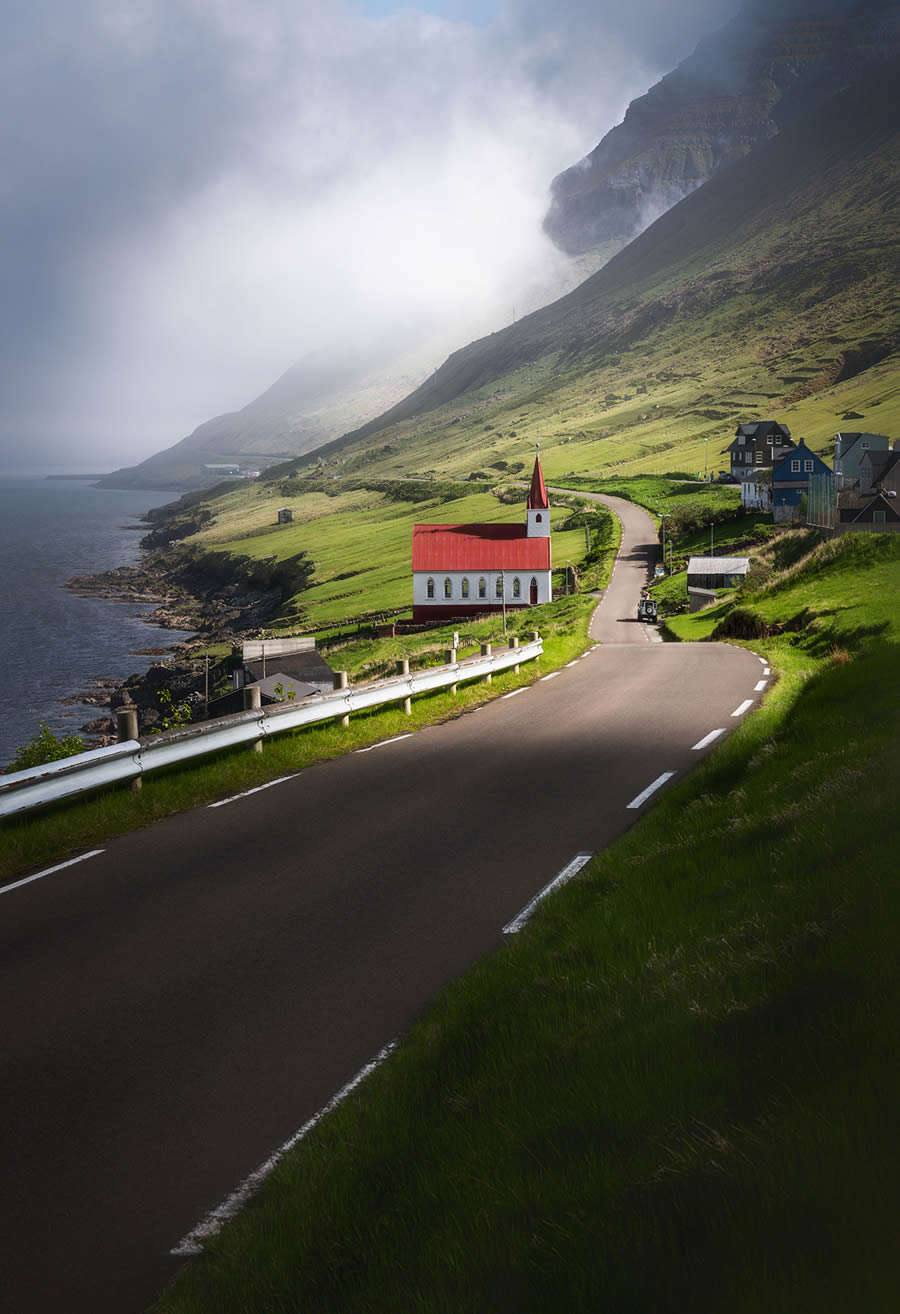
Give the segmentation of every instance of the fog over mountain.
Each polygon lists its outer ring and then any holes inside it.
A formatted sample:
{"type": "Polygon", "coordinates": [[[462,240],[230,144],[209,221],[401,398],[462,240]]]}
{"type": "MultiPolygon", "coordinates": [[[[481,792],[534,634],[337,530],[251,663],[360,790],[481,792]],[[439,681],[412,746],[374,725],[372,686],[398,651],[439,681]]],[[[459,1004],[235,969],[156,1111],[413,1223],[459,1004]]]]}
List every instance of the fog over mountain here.
{"type": "Polygon", "coordinates": [[[436,360],[470,338],[509,321],[521,296],[537,298],[563,271],[563,257],[541,230],[551,177],[588,151],[630,102],[737,9],[736,0],[635,0],[627,7],[599,0],[509,0],[494,7],[472,1],[410,7],[317,0],[33,0],[29,6],[5,6],[0,64],[7,101],[2,149],[2,293],[0,460],[5,465],[122,466],[174,442],[211,415],[243,406],[299,359],[324,350],[371,354],[374,342],[415,348],[436,360]]]}

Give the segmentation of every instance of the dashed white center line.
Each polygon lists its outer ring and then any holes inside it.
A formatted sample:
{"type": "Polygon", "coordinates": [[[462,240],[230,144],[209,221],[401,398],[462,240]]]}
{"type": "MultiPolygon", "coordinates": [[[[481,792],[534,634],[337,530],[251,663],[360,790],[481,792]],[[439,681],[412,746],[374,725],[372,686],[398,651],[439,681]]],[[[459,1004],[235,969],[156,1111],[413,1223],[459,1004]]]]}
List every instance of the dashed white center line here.
{"type": "Polygon", "coordinates": [[[5,894],[15,889],[79,863],[92,857],[102,854],[105,850],[99,849],[87,852],[75,858],[56,865],[37,873],[4,886],[0,890],[0,894],[5,894]]]}
{"type": "Polygon", "coordinates": [[[739,707],[732,713],[732,717],[738,717],[744,714],[747,710],[753,706],[753,700],[748,699],[741,703],[739,707]]]}
{"type": "Polygon", "coordinates": [[[550,673],[544,677],[541,677],[541,682],[547,681],[557,677],[559,674],[558,670],[550,673]]]}
{"type": "Polygon", "coordinates": [[[591,859],[592,853],[580,853],[553,878],[526,906],[515,918],[503,927],[503,934],[515,934],[524,926],[539,903],[553,891],[564,884],[580,871],[591,859]]]}
{"type": "Polygon", "coordinates": [[[355,750],[356,753],[366,753],[378,748],[412,737],[411,733],[400,735],[359,750],[355,750]]]}
{"type": "Polygon", "coordinates": [[[692,747],[692,751],[699,751],[706,747],[721,735],[725,733],[725,729],[716,729],[708,734],[692,747]]]}
{"type": "Polygon", "coordinates": [[[674,776],[675,772],[666,772],[660,776],[626,806],[629,809],[637,809],[657,790],[663,786],[666,782],[674,776]]]}
{"type": "Polygon", "coordinates": [[[514,690],[506,695],[502,695],[501,700],[505,700],[514,697],[527,691],[525,687],[514,690]]]}
{"type": "Polygon", "coordinates": [[[763,679],[756,684],[754,688],[754,692],[759,692],[765,689],[769,680],[763,679]]]}
{"type": "Polygon", "coordinates": [[[247,1177],[241,1184],[223,1203],[213,1210],[168,1253],[174,1256],[201,1255],[204,1241],[217,1234],[225,1223],[235,1217],[260,1187],[281,1159],[329,1113],[337,1106],[396,1049],[399,1041],[394,1039],[387,1045],[330,1099],[326,1105],[306,1122],[271,1155],[269,1159],[247,1177]]]}
{"type": "Polygon", "coordinates": [[[210,808],[217,808],[249,796],[290,780],[293,777],[281,777],[230,797],[213,803],[207,806],[210,808]]]}

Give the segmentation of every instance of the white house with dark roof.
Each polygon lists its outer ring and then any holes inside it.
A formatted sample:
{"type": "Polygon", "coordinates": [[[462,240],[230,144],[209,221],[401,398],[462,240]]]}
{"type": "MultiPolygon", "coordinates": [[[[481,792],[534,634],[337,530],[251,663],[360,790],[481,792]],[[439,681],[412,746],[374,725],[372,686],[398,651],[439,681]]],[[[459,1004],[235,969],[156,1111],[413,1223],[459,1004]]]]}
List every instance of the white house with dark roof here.
{"type": "Polygon", "coordinates": [[[552,601],[550,517],[548,495],[538,455],[527,499],[525,524],[492,523],[454,524],[414,524],[412,541],[413,621],[467,617],[508,608],[520,608],[552,601]]]}

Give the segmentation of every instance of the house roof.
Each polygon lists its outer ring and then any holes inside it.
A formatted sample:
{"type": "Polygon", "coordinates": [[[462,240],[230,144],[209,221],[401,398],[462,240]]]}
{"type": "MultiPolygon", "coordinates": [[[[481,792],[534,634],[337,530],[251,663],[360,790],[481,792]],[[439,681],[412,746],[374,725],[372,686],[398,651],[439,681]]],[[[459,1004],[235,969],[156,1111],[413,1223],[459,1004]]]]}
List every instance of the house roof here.
{"type": "Polygon", "coordinates": [[[895,500],[887,498],[881,491],[860,506],[855,506],[847,508],[840,508],[839,517],[841,523],[866,522],[874,509],[886,511],[886,520],[894,522],[900,519],[900,510],[895,504],[895,500]]]}
{"type": "Polygon", "coordinates": [[[755,437],[761,437],[766,435],[771,431],[778,431],[786,437],[790,439],[790,430],[788,426],[772,420],[739,423],[736,430],[736,435],[755,437]]]}
{"type": "Polygon", "coordinates": [[[691,557],[688,564],[687,573],[701,575],[740,574],[746,573],[749,566],[749,557],[691,557]]]}
{"type": "Polygon", "coordinates": [[[260,690],[261,697],[277,701],[291,701],[303,699],[313,694],[319,693],[317,686],[296,680],[284,672],[279,672],[257,681],[256,685],[260,690]],[[280,694],[276,689],[280,684],[281,688],[280,694]]]}
{"type": "Polygon", "coordinates": [[[890,450],[884,451],[878,451],[868,450],[862,459],[868,459],[871,465],[873,479],[881,481],[900,460],[900,452],[890,450]]]}
{"type": "Polygon", "coordinates": [[[415,524],[413,528],[412,553],[412,571],[431,571],[462,570],[482,571],[506,569],[526,571],[549,570],[551,566],[550,537],[528,537],[525,526],[514,524],[415,524]]]}
{"type": "Polygon", "coordinates": [[[539,456],[536,456],[527,504],[527,509],[549,509],[548,497],[541,466],[539,456]]]}

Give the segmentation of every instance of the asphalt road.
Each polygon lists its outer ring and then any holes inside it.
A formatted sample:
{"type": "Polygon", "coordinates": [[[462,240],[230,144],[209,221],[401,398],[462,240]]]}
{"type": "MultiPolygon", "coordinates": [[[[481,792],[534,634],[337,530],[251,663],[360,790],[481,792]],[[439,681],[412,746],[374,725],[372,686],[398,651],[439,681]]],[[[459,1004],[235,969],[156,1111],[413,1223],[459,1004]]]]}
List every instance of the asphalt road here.
{"type": "Polygon", "coordinates": [[[101,854],[0,895],[3,1188],[3,1306],[11,1314],[133,1314],[145,1308],[178,1264],[170,1249],[389,1041],[403,1032],[442,986],[502,940],[501,929],[578,851],[597,851],[641,814],[631,803],[663,773],[683,774],[703,755],[693,747],[713,731],[734,729],[738,706],[757,697],[762,668],[752,654],[726,646],[665,644],[631,616],[655,551],[652,524],[640,508],[618,502],[626,531],[615,575],[591,632],[604,643],[561,672],[444,725],[309,769],[283,783],[219,807],[194,809],[110,843],[101,854]]]}

